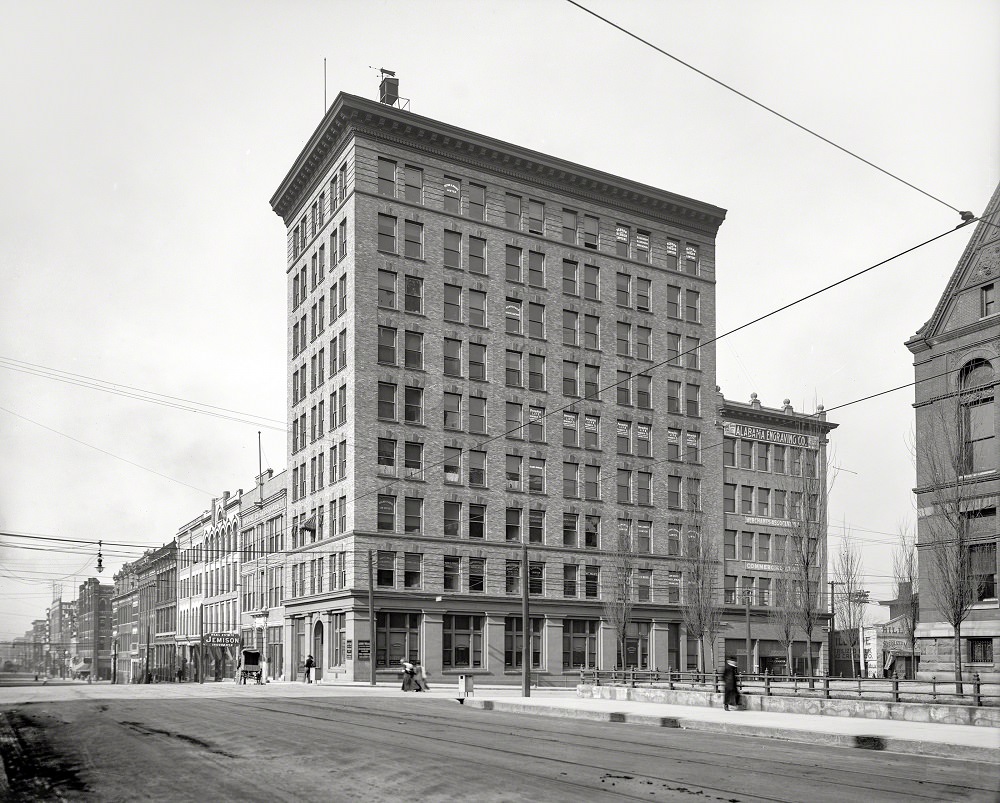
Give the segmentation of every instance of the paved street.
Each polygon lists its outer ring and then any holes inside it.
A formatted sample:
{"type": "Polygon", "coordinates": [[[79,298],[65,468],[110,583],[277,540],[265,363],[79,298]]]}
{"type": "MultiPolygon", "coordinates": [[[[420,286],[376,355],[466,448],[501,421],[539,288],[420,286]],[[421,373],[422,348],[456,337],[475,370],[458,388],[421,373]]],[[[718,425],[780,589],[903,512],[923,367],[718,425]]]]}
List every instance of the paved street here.
{"type": "MultiPolygon", "coordinates": [[[[0,689],[0,743],[7,768],[9,794],[14,800],[331,801],[352,800],[571,801],[620,799],[750,801],[996,801],[998,790],[995,768],[986,764],[637,725],[538,716],[462,706],[440,688],[429,695],[405,695],[392,688],[342,687],[275,684],[260,687],[226,684],[133,686],[67,684],[0,689]]],[[[568,692],[554,691],[536,695],[565,698],[568,692]]]]}

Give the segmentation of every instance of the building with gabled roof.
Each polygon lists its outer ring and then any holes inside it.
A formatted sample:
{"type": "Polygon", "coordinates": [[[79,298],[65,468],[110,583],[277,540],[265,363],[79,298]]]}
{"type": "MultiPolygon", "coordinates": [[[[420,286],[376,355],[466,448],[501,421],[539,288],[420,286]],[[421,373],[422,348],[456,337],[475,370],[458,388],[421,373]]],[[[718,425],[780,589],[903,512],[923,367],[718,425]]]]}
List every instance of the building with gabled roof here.
{"type": "Polygon", "coordinates": [[[930,318],[905,344],[914,357],[915,397],[916,496],[918,512],[917,541],[919,567],[920,609],[917,637],[920,677],[953,673],[960,662],[965,677],[1000,678],[1000,608],[997,589],[998,502],[1000,498],[1000,409],[997,404],[997,386],[1000,381],[1000,308],[997,304],[997,291],[1000,286],[1000,191],[998,187],[977,225],[930,318]],[[969,597],[967,614],[956,629],[949,620],[942,591],[969,597]],[[969,577],[964,587],[948,588],[949,578],[969,577]],[[943,561],[951,558],[958,571],[945,569],[943,561]]]}

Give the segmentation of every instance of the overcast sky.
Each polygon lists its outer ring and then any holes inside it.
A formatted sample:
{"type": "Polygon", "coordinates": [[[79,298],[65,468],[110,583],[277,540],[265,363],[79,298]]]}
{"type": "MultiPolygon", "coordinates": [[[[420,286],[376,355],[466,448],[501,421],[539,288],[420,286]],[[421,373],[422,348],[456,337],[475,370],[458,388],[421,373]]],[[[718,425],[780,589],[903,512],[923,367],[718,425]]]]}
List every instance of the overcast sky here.
{"type": "MultiPolygon", "coordinates": [[[[324,113],[324,57],[327,103],[343,90],[377,100],[379,66],[395,70],[416,113],[723,207],[729,212],[717,239],[718,333],[957,226],[956,208],[981,213],[1000,177],[1000,3],[975,1],[753,2],[583,0],[583,4],[945,202],[938,202],[821,142],[561,0],[421,2],[2,2],[0,46],[0,531],[0,640],[22,635],[59,589],[66,600],[95,569],[98,539],[104,540],[104,582],[146,546],[160,546],[225,490],[250,489],[258,469],[257,432],[262,431],[264,467],[285,468],[285,233],[267,202],[324,113]],[[78,540],[81,544],[12,538],[9,532],[78,540]],[[80,385],[94,379],[117,385],[114,395],[80,385]],[[168,407],[121,394],[160,393],[168,407]],[[178,409],[195,403],[217,417],[178,409]]],[[[831,408],[914,380],[906,341],[929,317],[973,230],[967,228],[718,343],[718,381],[728,398],[777,406],[787,397],[798,411],[831,408]]],[[[837,479],[830,511],[832,553],[840,547],[845,527],[862,547],[867,585],[876,599],[893,595],[891,552],[900,523],[913,525],[912,388],[831,412],[837,479]]]]}

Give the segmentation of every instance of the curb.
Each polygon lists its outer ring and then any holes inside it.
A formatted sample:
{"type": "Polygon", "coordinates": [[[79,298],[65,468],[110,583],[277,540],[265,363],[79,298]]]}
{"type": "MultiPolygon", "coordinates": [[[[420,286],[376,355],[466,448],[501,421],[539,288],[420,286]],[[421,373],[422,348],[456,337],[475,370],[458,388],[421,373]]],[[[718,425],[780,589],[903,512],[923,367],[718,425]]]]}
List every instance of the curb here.
{"type": "Polygon", "coordinates": [[[540,706],[497,700],[480,700],[470,697],[464,701],[466,705],[479,709],[560,718],[567,718],[689,730],[749,737],[758,737],[837,747],[901,753],[980,762],[992,764],[1000,760],[1000,749],[870,735],[840,734],[808,731],[799,729],[756,725],[745,723],[724,723],[691,718],[540,706]]]}

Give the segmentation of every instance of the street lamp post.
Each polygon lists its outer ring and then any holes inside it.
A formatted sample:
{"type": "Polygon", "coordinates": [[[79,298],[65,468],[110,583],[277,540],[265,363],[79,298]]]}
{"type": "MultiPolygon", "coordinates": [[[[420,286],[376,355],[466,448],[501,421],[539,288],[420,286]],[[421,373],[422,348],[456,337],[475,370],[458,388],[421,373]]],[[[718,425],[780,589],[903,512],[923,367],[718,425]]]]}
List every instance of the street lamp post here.
{"type": "Polygon", "coordinates": [[[752,586],[744,587],[746,629],[746,670],[747,674],[752,674],[751,654],[752,650],[750,616],[750,607],[751,597],[753,590],[752,586]]]}

